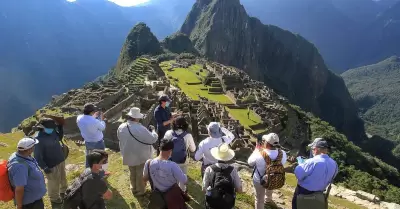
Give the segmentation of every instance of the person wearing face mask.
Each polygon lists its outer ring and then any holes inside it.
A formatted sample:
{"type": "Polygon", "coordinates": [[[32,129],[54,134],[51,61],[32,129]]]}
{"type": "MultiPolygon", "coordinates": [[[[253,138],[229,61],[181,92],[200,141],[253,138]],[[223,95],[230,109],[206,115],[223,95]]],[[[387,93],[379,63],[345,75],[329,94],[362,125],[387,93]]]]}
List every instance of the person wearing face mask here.
{"type": "Polygon", "coordinates": [[[61,141],[63,137],[63,129],[62,125],[56,123],[53,119],[49,118],[43,118],[36,127],[39,129],[36,139],[40,142],[36,147],[34,152],[34,156],[36,159],[40,168],[42,168],[45,173],[48,182],[47,184],[49,197],[52,205],[57,205],[62,203],[62,199],[67,188],[67,183],[65,167],[65,158],[61,144],[61,141]]]}
{"type": "Polygon", "coordinates": [[[329,147],[327,142],[323,140],[320,140],[312,144],[311,148],[313,155],[313,157],[301,163],[295,168],[294,173],[298,181],[292,201],[292,209],[302,209],[313,208],[317,209],[321,208],[328,208],[328,201],[327,199],[329,195],[329,186],[332,182],[338,172],[338,165],[333,159],[328,156],[328,151],[329,147]],[[324,194],[325,190],[327,191],[327,194],[324,194]]]}
{"type": "Polygon", "coordinates": [[[156,148],[157,150],[157,156],[160,152],[158,148],[161,140],[162,139],[163,139],[166,132],[171,129],[171,125],[175,119],[176,115],[173,116],[170,111],[170,108],[169,108],[171,100],[167,95],[162,95],[159,99],[159,105],[155,108],[154,113],[154,117],[157,125],[156,130],[157,128],[158,140],[156,148]]]}
{"type": "Polygon", "coordinates": [[[7,164],[10,183],[15,193],[14,199],[17,209],[44,209],[43,196],[47,193],[46,189],[45,180],[43,174],[40,169],[36,160],[31,156],[39,142],[38,140],[31,138],[22,138],[18,143],[17,148],[17,152],[13,153],[10,157],[7,164]]]}

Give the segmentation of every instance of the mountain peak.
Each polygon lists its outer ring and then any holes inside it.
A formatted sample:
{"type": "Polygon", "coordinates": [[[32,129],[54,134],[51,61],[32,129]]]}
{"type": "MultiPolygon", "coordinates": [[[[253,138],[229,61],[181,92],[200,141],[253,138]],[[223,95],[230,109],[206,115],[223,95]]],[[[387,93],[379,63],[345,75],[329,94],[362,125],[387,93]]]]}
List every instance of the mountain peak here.
{"type": "Polygon", "coordinates": [[[239,0],[197,0],[182,27],[180,32],[187,34],[192,41],[195,47],[203,56],[220,63],[242,69],[254,79],[262,81],[296,104],[328,121],[352,139],[361,141],[364,133],[362,121],[358,118],[355,104],[345,86],[343,80],[328,70],[321,56],[315,46],[300,36],[272,25],[263,25],[258,19],[249,17],[239,0]]]}
{"type": "Polygon", "coordinates": [[[116,72],[122,71],[122,70],[138,57],[142,55],[156,55],[162,53],[161,46],[155,35],[151,32],[150,28],[144,23],[140,22],[132,28],[132,29],[129,33],[123,46],[117,64],[116,68],[116,72]]]}

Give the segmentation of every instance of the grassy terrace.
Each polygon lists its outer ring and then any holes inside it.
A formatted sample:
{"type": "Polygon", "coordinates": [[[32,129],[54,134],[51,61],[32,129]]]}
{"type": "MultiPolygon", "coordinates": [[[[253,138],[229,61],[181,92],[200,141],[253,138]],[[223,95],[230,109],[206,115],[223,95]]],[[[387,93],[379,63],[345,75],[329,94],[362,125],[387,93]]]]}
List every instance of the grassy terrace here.
{"type": "Polygon", "coordinates": [[[222,104],[232,104],[232,101],[228,97],[223,94],[209,94],[207,87],[202,84],[192,85],[188,85],[187,82],[191,83],[200,82],[201,81],[196,74],[196,72],[199,72],[200,76],[205,76],[206,74],[204,71],[201,75],[198,69],[202,69],[200,65],[194,65],[187,69],[183,68],[176,68],[170,72],[167,70],[170,62],[165,62],[160,65],[168,77],[172,77],[174,79],[179,79],[176,82],[172,81],[173,85],[176,85],[185,92],[185,94],[194,100],[199,100],[198,94],[203,97],[205,97],[213,101],[218,102],[222,104]]]}

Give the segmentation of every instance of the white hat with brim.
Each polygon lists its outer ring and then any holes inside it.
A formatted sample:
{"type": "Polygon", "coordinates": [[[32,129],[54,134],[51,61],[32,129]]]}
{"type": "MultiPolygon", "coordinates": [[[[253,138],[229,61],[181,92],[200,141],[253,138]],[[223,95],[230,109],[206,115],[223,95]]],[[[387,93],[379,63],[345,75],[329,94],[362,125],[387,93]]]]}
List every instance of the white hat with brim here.
{"type": "Polygon", "coordinates": [[[134,107],[132,108],[131,108],[129,112],[127,114],[129,117],[137,119],[140,119],[144,117],[144,113],[143,115],[140,111],[140,108],[134,107]]]}
{"type": "Polygon", "coordinates": [[[17,148],[19,151],[24,151],[30,149],[35,146],[35,145],[39,143],[40,142],[36,139],[32,138],[25,138],[21,139],[18,143],[17,148]]]}
{"type": "Polygon", "coordinates": [[[308,145],[308,147],[312,147],[319,141],[323,140],[323,138],[315,138],[313,142],[312,143],[308,145]]]}
{"type": "Polygon", "coordinates": [[[229,161],[234,158],[235,154],[235,152],[231,149],[230,149],[228,144],[227,143],[223,143],[216,147],[215,147],[210,150],[211,154],[216,160],[223,161],[229,161]]]}

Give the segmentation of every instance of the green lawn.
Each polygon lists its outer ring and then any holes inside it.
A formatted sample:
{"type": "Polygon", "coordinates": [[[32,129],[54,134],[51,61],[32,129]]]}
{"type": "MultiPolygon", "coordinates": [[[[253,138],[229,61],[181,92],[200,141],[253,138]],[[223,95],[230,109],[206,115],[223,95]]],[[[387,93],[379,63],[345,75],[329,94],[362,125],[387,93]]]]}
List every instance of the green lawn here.
{"type": "Polygon", "coordinates": [[[257,115],[252,111],[250,111],[250,117],[247,116],[248,110],[249,109],[231,109],[227,108],[227,109],[233,118],[240,121],[241,124],[247,128],[252,125],[254,125],[262,122],[259,116],[257,115]]]}
{"type": "MultiPolygon", "coordinates": [[[[202,90],[202,88],[208,88],[202,84],[194,85],[189,85],[185,82],[201,82],[197,76],[196,75],[193,69],[191,70],[183,68],[176,68],[172,71],[170,72],[165,69],[169,68],[164,63],[161,65],[167,76],[171,76],[173,78],[179,79],[178,80],[175,85],[179,85],[177,86],[187,95],[192,99],[195,100],[199,100],[198,94],[203,97],[205,97],[209,99],[210,100],[218,102],[222,104],[232,104],[232,102],[228,97],[223,94],[210,94],[209,95],[208,90],[202,90]]],[[[173,80],[172,83],[174,84],[173,80]]]]}

